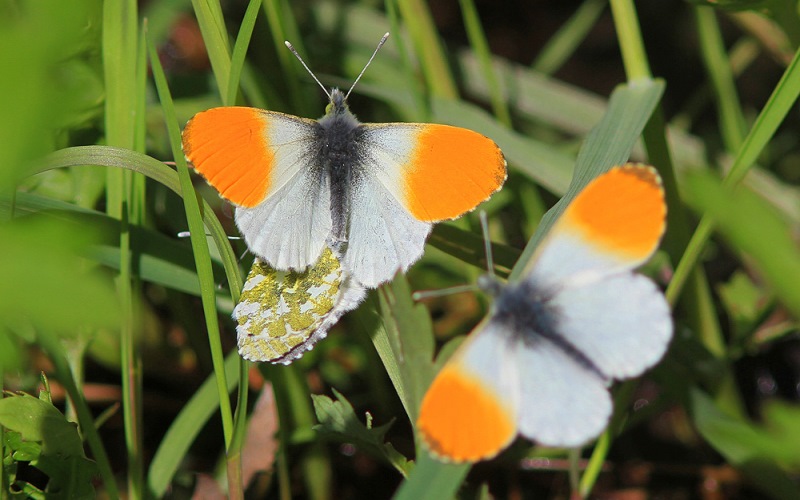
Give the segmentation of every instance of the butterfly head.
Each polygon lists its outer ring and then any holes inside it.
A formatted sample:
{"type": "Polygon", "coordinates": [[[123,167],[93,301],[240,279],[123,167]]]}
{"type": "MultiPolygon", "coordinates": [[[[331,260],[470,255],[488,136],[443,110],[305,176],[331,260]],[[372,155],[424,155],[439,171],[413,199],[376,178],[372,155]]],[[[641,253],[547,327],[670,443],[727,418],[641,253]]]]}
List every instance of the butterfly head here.
{"type": "Polygon", "coordinates": [[[347,104],[347,97],[339,88],[332,88],[330,95],[330,101],[326,108],[326,115],[340,115],[348,113],[349,110],[347,104]]]}
{"type": "Polygon", "coordinates": [[[478,277],[477,284],[478,288],[495,298],[499,296],[503,288],[503,285],[495,275],[490,273],[486,273],[478,277]]]}

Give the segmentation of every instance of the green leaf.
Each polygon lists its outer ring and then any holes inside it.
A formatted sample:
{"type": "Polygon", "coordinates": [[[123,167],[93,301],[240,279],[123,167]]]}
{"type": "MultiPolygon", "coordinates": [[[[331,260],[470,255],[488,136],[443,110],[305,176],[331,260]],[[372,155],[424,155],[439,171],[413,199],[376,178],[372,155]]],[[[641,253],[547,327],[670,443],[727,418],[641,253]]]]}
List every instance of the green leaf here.
{"type": "Polygon", "coordinates": [[[368,412],[366,425],[361,423],[356,415],[352,406],[342,394],[333,389],[336,401],[324,395],[311,395],[316,415],[320,423],[313,428],[322,435],[333,436],[346,441],[351,442],[373,456],[382,458],[399,471],[403,476],[407,476],[412,464],[389,443],[385,442],[385,434],[392,425],[394,420],[384,425],[377,427],[372,427],[372,417],[368,412]]]}
{"type": "Polygon", "coordinates": [[[42,452],[48,454],[58,454],[84,456],[82,443],[75,424],[66,420],[63,414],[51,404],[29,395],[24,394],[0,399],[0,425],[7,428],[20,433],[24,440],[42,442],[42,452]]]}
{"type": "Polygon", "coordinates": [[[374,343],[408,415],[412,425],[415,425],[418,411],[418,406],[434,375],[433,367],[434,341],[431,320],[426,308],[412,300],[408,282],[404,276],[398,275],[392,282],[381,287],[378,292],[383,326],[375,335],[374,343]]]}
{"type": "Polygon", "coordinates": [[[81,439],[75,424],[67,420],[64,415],[50,403],[26,394],[20,394],[0,399],[0,425],[12,431],[6,433],[5,442],[13,452],[12,456],[15,461],[28,461],[47,475],[49,479],[46,491],[51,498],[94,498],[95,493],[92,481],[97,474],[97,465],[85,457],[81,439]]]}

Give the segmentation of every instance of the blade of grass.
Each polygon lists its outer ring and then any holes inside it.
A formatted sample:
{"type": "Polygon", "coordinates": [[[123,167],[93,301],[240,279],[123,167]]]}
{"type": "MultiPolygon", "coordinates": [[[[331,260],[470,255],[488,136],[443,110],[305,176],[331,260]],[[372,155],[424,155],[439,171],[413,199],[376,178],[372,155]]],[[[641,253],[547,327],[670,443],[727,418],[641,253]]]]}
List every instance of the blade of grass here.
{"type": "Polygon", "coordinates": [[[489,89],[492,107],[494,114],[500,123],[510,128],[512,125],[510,113],[498,82],[497,76],[492,66],[490,49],[473,0],[459,0],[465,26],[472,50],[476,54],[489,89]]]}
{"type": "MultiPolygon", "coordinates": [[[[272,383],[280,420],[279,437],[280,442],[279,463],[279,475],[289,474],[287,458],[290,453],[290,446],[294,444],[305,444],[309,447],[304,450],[301,466],[309,498],[324,498],[330,493],[332,486],[331,468],[322,442],[315,438],[315,433],[312,429],[317,423],[310,396],[310,389],[298,364],[280,366],[263,363],[258,366],[264,377],[272,383]]],[[[285,476],[278,479],[281,498],[291,497],[290,483],[285,476]]]]}
{"type": "MultiPolygon", "coordinates": [[[[179,466],[185,459],[190,447],[211,416],[219,407],[219,395],[216,375],[211,375],[204,382],[176,417],[159,444],[149,468],[147,485],[150,493],[157,498],[163,498],[179,466]]],[[[236,378],[240,358],[237,352],[233,351],[227,356],[224,362],[227,384],[226,391],[232,391],[237,383],[236,378]]]]}
{"type": "Polygon", "coordinates": [[[454,100],[458,98],[457,87],[447,64],[443,45],[438,35],[427,4],[421,0],[396,0],[399,11],[411,38],[417,55],[420,59],[426,83],[431,95],[454,100]]]}
{"type": "Polygon", "coordinates": [[[561,26],[556,34],[552,36],[541,50],[532,65],[532,69],[538,72],[550,75],[556,72],[576,50],[594,26],[608,3],[604,0],[585,0],[569,19],[561,26]]]}
{"type": "Polygon", "coordinates": [[[227,87],[228,93],[223,96],[223,104],[230,106],[235,105],[241,73],[259,10],[263,0],[250,0],[246,11],[242,20],[231,58],[230,73],[227,87]]]}
{"type": "Polygon", "coordinates": [[[459,487],[469,471],[471,464],[448,464],[440,462],[432,457],[425,451],[419,450],[417,462],[406,480],[402,483],[395,496],[395,500],[415,500],[427,498],[436,499],[443,499],[454,498],[459,487]]]}
{"type": "MultiPolygon", "coordinates": [[[[774,135],[777,129],[793,106],[800,94],[800,52],[798,50],[766,104],[760,113],[738,152],[730,171],[724,181],[724,185],[728,188],[734,187],[740,183],[774,135]]],[[[713,219],[705,215],[701,220],[687,247],[686,251],[678,264],[665,294],[672,304],[680,294],[692,269],[696,266],[705,245],[713,231],[713,219]]]]}
{"type": "Polygon", "coordinates": [[[228,85],[230,77],[231,60],[230,55],[230,47],[221,8],[218,0],[191,0],[201,32],[220,94],[224,98],[229,95],[228,85]]]}
{"type": "MultiPolygon", "coordinates": [[[[198,197],[193,188],[186,161],[181,150],[181,138],[172,100],[163,70],[160,64],[155,46],[148,40],[150,60],[154,78],[164,113],[173,154],[176,162],[190,234],[201,290],[201,298],[203,306],[220,402],[220,407],[226,451],[230,447],[233,431],[233,421],[230,402],[227,396],[227,383],[214,295],[214,283],[210,257],[201,216],[198,197]]],[[[229,485],[230,491],[241,491],[241,485],[229,485]]],[[[237,475],[241,479],[241,472],[237,475]]]]}
{"type": "Polygon", "coordinates": [[[731,191],[712,176],[698,173],[687,178],[687,201],[700,212],[711,217],[724,237],[731,242],[733,251],[747,255],[775,289],[778,297],[793,313],[796,317],[800,317],[800,268],[800,253],[791,236],[791,228],[755,194],[743,189],[731,191]]]}
{"type": "MultiPolygon", "coordinates": [[[[122,322],[120,326],[120,346],[122,398],[122,409],[128,468],[128,497],[142,498],[144,485],[141,429],[142,425],[140,361],[135,344],[134,333],[134,284],[132,278],[131,240],[128,226],[131,211],[132,173],[128,171],[107,170],[107,212],[122,221],[120,235],[120,272],[117,278],[117,288],[122,308],[122,322]]],[[[106,103],[105,122],[106,142],[115,146],[133,148],[136,141],[136,111],[139,100],[137,69],[139,58],[137,54],[138,47],[137,4],[134,0],[125,0],[118,2],[105,2],[103,10],[103,61],[106,84],[106,103]]]]}
{"type": "Polygon", "coordinates": [[[288,90],[292,101],[293,109],[304,116],[310,116],[315,111],[312,107],[313,100],[308,98],[307,86],[299,85],[305,77],[305,71],[284,44],[287,40],[291,42],[299,53],[306,54],[303,42],[293,16],[287,15],[287,11],[291,12],[290,6],[282,0],[265,0],[262,5],[267,18],[281,69],[281,73],[288,84],[288,90]]]}
{"type": "Polygon", "coordinates": [[[397,4],[395,0],[387,0],[385,5],[391,33],[393,33],[394,42],[392,45],[396,47],[399,55],[400,67],[405,69],[402,73],[405,78],[405,88],[410,90],[413,100],[412,112],[417,119],[423,121],[429,121],[431,113],[424,87],[421,81],[415,77],[415,70],[405,44],[405,31],[401,29],[397,4]]]}
{"type": "Polygon", "coordinates": [[[735,151],[739,149],[744,138],[746,128],[745,121],[736,90],[734,78],[714,10],[710,7],[694,6],[702,57],[713,89],[712,93],[716,101],[719,120],[719,126],[725,146],[728,151],[735,151]]]}
{"type": "MultiPolygon", "coordinates": [[[[94,165],[126,169],[138,172],[160,183],[177,194],[181,195],[180,183],[176,172],[160,161],[146,155],[131,150],[106,146],[78,146],[59,150],[48,155],[33,167],[33,174],[56,168],[62,168],[74,166],[94,165]]],[[[203,201],[203,221],[221,256],[232,298],[236,301],[243,284],[238,265],[238,258],[231,247],[224,229],[214,214],[213,209],[203,201]]]]}

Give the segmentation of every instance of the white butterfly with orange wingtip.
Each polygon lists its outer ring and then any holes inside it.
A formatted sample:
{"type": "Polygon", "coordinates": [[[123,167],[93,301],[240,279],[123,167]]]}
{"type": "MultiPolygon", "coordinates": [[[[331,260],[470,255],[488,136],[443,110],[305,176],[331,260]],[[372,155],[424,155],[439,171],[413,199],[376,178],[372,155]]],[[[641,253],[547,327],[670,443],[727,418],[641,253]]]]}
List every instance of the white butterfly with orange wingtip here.
{"type": "Polygon", "coordinates": [[[667,349],[673,330],[669,307],[660,289],[649,279],[632,271],[654,254],[665,229],[666,206],[659,176],[652,167],[630,164],[615,168],[593,180],[564,211],[542,243],[520,281],[502,288],[495,286],[496,298],[491,315],[457,350],[435,378],[422,401],[416,427],[430,451],[441,459],[458,462],[489,459],[505,448],[518,433],[543,445],[571,447],[580,445],[601,434],[613,410],[608,387],[612,381],[637,376],[659,361],[667,349]]]}

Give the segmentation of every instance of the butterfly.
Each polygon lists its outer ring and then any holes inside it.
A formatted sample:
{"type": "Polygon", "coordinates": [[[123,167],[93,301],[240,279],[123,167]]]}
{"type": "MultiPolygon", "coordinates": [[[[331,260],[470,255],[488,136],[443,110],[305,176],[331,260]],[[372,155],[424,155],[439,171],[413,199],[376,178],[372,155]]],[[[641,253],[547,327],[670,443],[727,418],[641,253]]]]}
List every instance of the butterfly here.
{"type": "Polygon", "coordinates": [[[445,125],[418,123],[361,124],[349,110],[345,93],[335,88],[328,95],[330,102],[322,119],[312,120],[272,111],[243,107],[218,107],[197,114],[186,124],[182,139],[184,153],[193,166],[224,198],[236,205],[235,221],[251,252],[276,269],[302,271],[317,262],[328,241],[343,244],[342,270],[365,287],[373,288],[392,278],[397,271],[406,269],[422,256],[424,243],[433,222],[456,218],[483,202],[501,187],[506,177],[506,161],[494,141],[472,130],[445,125]]]}
{"type": "MultiPolygon", "coordinates": [[[[506,178],[506,161],[494,141],[476,132],[453,126],[421,123],[361,124],[349,110],[347,99],[367,65],[346,94],[335,88],[329,92],[311,73],[330,99],[324,117],[315,120],[249,107],[217,107],[198,113],[187,123],[182,136],[183,152],[193,166],[220,195],[236,206],[235,222],[250,251],[262,262],[278,272],[303,273],[325,259],[326,249],[335,249],[335,261],[341,272],[338,279],[365,288],[375,288],[422,257],[424,244],[434,222],[456,218],[485,201],[502,186],[506,178]]],[[[246,347],[259,336],[253,324],[269,324],[253,317],[244,342],[246,347]]],[[[317,336],[314,330],[303,330],[307,341],[317,336]]],[[[342,308],[328,309],[333,316],[344,314],[342,308]]],[[[248,294],[250,303],[257,297],[266,299],[266,295],[248,294]]],[[[387,32],[373,55],[385,43],[387,32]]],[[[237,315],[240,326],[246,313],[237,315]]],[[[354,308],[352,300],[342,304],[354,308]]],[[[282,282],[276,273],[271,280],[282,282]]]]}
{"type": "Polygon", "coordinates": [[[612,414],[612,400],[608,388],[612,381],[634,377],[656,364],[663,357],[674,331],[669,307],[661,291],[650,279],[633,271],[655,253],[665,229],[666,206],[660,178],[653,168],[633,163],[611,169],[590,182],[565,209],[537,250],[520,281],[502,287],[495,281],[485,287],[496,296],[489,317],[467,338],[437,374],[423,398],[417,421],[418,432],[432,454],[446,461],[471,462],[494,457],[519,434],[547,446],[577,447],[601,434],[612,414]]]}

